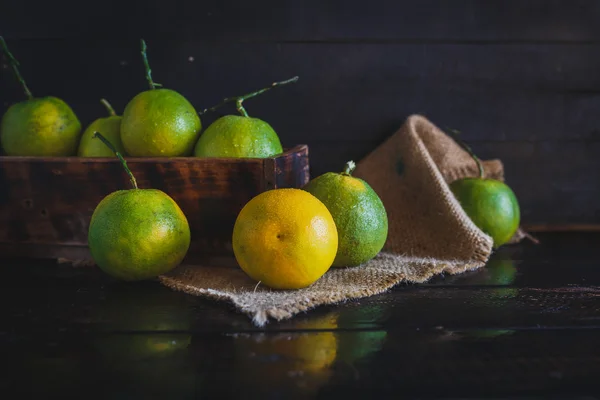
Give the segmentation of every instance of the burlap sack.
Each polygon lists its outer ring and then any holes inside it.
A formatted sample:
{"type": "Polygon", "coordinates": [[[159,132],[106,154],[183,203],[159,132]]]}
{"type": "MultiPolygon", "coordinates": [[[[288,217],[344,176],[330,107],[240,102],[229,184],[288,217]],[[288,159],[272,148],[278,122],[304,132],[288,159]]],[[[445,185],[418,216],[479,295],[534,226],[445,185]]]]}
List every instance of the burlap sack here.
{"type": "MultiPolygon", "coordinates": [[[[424,117],[417,115],[408,118],[399,131],[359,162],[354,175],[367,181],[380,196],[387,210],[389,221],[389,235],[383,251],[374,259],[362,266],[351,268],[333,268],[309,288],[292,291],[277,291],[258,285],[244,274],[238,267],[220,267],[208,265],[182,265],[159,279],[167,287],[195,295],[229,301],[240,311],[250,316],[255,325],[262,326],[270,319],[283,320],[320,305],[330,304],[381,293],[401,282],[421,283],[440,273],[456,274],[484,266],[492,251],[492,239],[477,228],[467,216],[449,190],[448,183],[462,177],[479,175],[476,163],[458,144],[424,117]]],[[[503,165],[498,159],[483,162],[486,177],[503,180],[503,165]]],[[[523,235],[520,231],[513,240],[518,241],[523,235]]]]}

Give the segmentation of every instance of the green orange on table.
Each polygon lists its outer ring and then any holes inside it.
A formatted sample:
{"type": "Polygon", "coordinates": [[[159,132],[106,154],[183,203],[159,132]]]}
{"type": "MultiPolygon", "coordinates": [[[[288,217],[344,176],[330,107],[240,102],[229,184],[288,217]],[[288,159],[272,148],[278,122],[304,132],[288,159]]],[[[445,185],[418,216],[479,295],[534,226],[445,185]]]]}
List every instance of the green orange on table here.
{"type": "Polygon", "coordinates": [[[473,223],[482,231],[493,238],[493,247],[497,248],[509,242],[518,230],[520,222],[520,209],[516,196],[510,187],[503,182],[493,179],[485,178],[484,169],[479,159],[465,143],[457,139],[458,143],[472,156],[478,166],[479,176],[463,178],[450,183],[450,188],[456,198],[473,223]]]}
{"type": "Polygon", "coordinates": [[[125,150],[122,143],[120,129],[122,117],[118,116],[108,101],[101,99],[101,103],[106,107],[109,115],[106,117],[99,118],[92,122],[85,130],[80,141],[78,151],[78,156],[85,157],[114,157],[113,151],[100,141],[94,138],[95,132],[99,132],[122,154],[126,154],[125,150]]]}
{"type": "Polygon", "coordinates": [[[242,158],[266,158],[282,153],[283,149],[279,137],[270,124],[260,119],[249,116],[243,105],[243,101],[261,94],[275,87],[296,82],[299,77],[295,77],[288,80],[274,83],[270,86],[242,96],[227,98],[220,104],[204,111],[212,111],[230,102],[235,102],[239,115],[226,115],[213,122],[201,135],[195,147],[194,153],[196,157],[219,157],[242,158]]]}
{"type": "Polygon", "coordinates": [[[141,280],[156,277],[171,270],[181,263],[190,246],[191,236],[187,218],[174,200],[164,192],[154,189],[138,189],[136,181],[123,158],[101,134],[95,135],[108,146],[112,148],[130,177],[133,189],[116,191],[105,197],[97,206],[92,215],[88,233],[88,243],[91,254],[95,262],[103,271],[116,278],[128,281],[141,280]]]}
{"type": "Polygon", "coordinates": [[[276,289],[300,289],[311,285],[327,272],[331,266],[337,251],[338,237],[334,221],[330,213],[323,203],[306,191],[291,189],[275,189],[264,192],[251,199],[242,209],[235,222],[232,238],[234,254],[242,270],[254,280],[268,287],[276,289]]]}
{"type": "Polygon", "coordinates": [[[324,174],[311,180],[303,189],[309,192],[322,201],[332,214],[338,231],[339,243],[337,254],[333,266],[339,267],[348,266],[357,266],[365,263],[375,257],[382,249],[386,241],[388,232],[388,220],[385,208],[380,198],[367,182],[351,175],[355,167],[355,163],[351,161],[346,164],[344,171],[340,173],[330,172],[324,174]]]}
{"type": "Polygon", "coordinates": [[[15,57],[10,52],[4,39],[0,36],[0,44],[13,69],[15,75],[21,84],[28,99],[14,104],[5,112],[0,125],[0,142],[5,153],[10,156],[70,156],[75,155],[79,141],[82,127],[78,118],[69,105],[59,98],[50,96],[38,98],[34,97],[20,73],[18,68],[19,64],[15,57]]]}
{"type": "Polygon", "coordinates": [[[167,157],[190,156],[198,139],[202,127],[200,119],[195,109],[189,101],[179,93],[170,89],[156,89],[161,85],[153,81],[146,53],[146,44],[142,39],[142,55],[146,71],[146,78],[150,86],[150,90],[139,93],[125,106],[121,127],[121,136],[124,147],[128,155],[138,157],[167,157]]]}

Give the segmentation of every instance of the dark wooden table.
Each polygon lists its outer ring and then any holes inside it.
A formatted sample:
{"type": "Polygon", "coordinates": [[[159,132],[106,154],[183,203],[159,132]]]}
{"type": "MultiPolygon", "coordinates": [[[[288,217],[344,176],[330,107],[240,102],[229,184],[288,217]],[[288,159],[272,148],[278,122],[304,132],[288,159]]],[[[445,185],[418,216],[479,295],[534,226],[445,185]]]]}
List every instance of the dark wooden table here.
{"type": "Polygon", "coordinates": [[[289,321],[271,324],[263,330],[253,327],[246,316],[238,314],[228,305],[173,292],[155,282],[125,283],[113,281],[94,268],[61,266],[49,261],[3,260],[0,287],[0,357],[4,366],[0,379],[1,399],[41,398],[174,399],[239,397],[244,398],[310,398],[433,397],[464,398],[534,396],[565,396],[588,399],[600,392],[600,234],[596,233],[540,234],[541,245],[527,243],[504,248],[494,255],[487,268],[459,276],[441,276],[423,285],[402,285],[385,294],[337,306],[319,308],[289,321]]]}

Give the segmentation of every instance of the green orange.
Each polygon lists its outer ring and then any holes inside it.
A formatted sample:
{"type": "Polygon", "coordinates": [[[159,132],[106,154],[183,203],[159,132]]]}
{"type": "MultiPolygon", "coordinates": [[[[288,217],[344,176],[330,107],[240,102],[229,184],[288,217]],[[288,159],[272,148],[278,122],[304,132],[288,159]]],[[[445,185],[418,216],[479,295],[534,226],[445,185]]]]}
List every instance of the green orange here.
{"type": "Polygon", "coordinates": [[[139,189],[135,178],[129,169],[125,160],[109,141],[97,132],[94,137],[100,139],[116,154],[130,178],[133,189],[116,191],[103,198],[93,212],[88,231],[88,243],[91,254],[97,265],[108,274],[116,278],[128,281],[142,280],[155,277],[165,273],[176,267],[184,258],[190,246],[191,236],[187,218],[174,200],[164,192],[154,189],[139,189]]]}
{"type": "Polygon", "coordinates": [[[322,201],[332,214],[338,231],[339,243],[337,254],[332,266],[340,267],[347,266],[357,266],[365,263],[375,257],[382,249],[386,241],[388,232],[388,222],[386,210],[380,198],[367,182],[359,178],[350,176],[355,166],[353,162],[349,162],[343,173],[328,172],[310,181],[304,189],[322,201]]]}
{"type": "Polygon", "coordinates": [[[464,178],[451,183],[450,188],[466,213],[475,225],[485,233],[492,237],[495,249],[509,241],[519,228],[520,220],[520,210],[516,196],[509,186],[499,180],[478,178],[464,178]]]}
{"type": "Polygon", "coordinates": [[[150,89],[137,94],[126,106],[123,115],[121,126],[121,138],[127,155],[138,157],[167,157],[190,156],[198,139],[202,127],[200,119],[194,107],[182,94],[170,89],[157,89],[160,85],[152,80],[151,71],[147,57],[145,40],[141,40],[141,52],[150,89]]]}
{"type": "Polygon", "coordinates": [[[94,260],[100,268],[113,277],[128,281],[152,278],[165,273],[180,264],[186,254],[190,244],[190,231],[187,219],[175,201],[162,191],[154,189],[129,189],[111,193],[100,202],[93,213],[89,228],[88,240],[90,251],[94,260]]]}
{"type": "Polygon", "coordinates": [[[197,157],[249,158],[265,158],[274,156],[283,152],[283,147],[277,134],[270,124],[259,118],[250,117],[243,105],[244,101],[259,95],[276,87],[296,82],[299,77],[294,77],[285,81],[275,82],[268,87],[240,96],[227,98],[220,104],[204,111],[214,110],[229,102],[236,102],[236,108],[240,115],[227,115],[218,119],[210,125],[200,137],[195,147],[194,154],[197,157]]]}
{"type": "Polygon", "coordinates": [[[168,157],[187,156],[191,155],[201,129],[201,121],[194,108],[185,97],[175,91],[168,89],[155,89],[142,92],[135,96],[127,105],[124,111],[121,126],[121,138],[127,154],[131,156],[160,157],[168,157]]]}
{"type": "Polygon", "coordinates": [[[76,154],[82,127],[78,118],[68,104],[56,97],[44,97],[42,98],[32,98],[12,105],[3,116],[0,128],[0,135],[2,147],[7,155],[16,156],[71,156],[76,154]]]}
{"type": "Polygon", "coordinates": [[[100,141],[94,138],[95,132],[99,132],[108,140],[112,143],[116,150],[125,155],[126,153],[121,140],[120,128],[122,117],[117,115],[113,109],[107,101],[103,99],[101,101],[107,109],[109,114],[107,117],[98,118],[89,125],[85,130],[80,141],[78,151],[78,156],[83,157],[114,157],[113,152],[100,141]]]}
{"type": "Polygon", "coordinates": [[[39,98],[34,97],[20,73],[19,68],[19,63],[9,50],[5,41],[0,35],[0,45],[27,97],[27,100],[13,104],[5,113],[0,124],[0,142],[6,155],[13,156],[70,156],[75,155],[81,132],[81,123],[69,105],[62,100],[51,96],[39,98]]]}
{"type": "Polygon", "coordinates": [[[195,156],[200,157],[222,157],[245,158],[263,158],[272,156],[282,153],[283,149],[280,140],[278,136],[271,126],[266,122],[257,118],[232,115],[228,115],[218,119],[209,126],[203,133],[197,143],[195,149],[195,156]]]}
{"type": "Polygon", "coordinates": [[[520,208],[515,194],[509,186],[498,180],[485,178],[485,171],[482,163],[469,146],[457,137],[458,131],[450,130],[456,142],[472,157],[476,164],[479,172],[478,177],[468,177],[456,180],[450,183],[450,189],[472,222],[482,231],[493,239],[493,247],[497,248],[510,241],[519,228],[520,220],[520,208]]]}

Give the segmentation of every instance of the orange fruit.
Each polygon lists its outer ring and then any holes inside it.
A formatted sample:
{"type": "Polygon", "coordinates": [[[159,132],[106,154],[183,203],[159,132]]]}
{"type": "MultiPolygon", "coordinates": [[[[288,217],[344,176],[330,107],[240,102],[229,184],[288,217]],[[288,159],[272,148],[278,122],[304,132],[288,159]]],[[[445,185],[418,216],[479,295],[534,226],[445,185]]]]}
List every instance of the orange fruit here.
{"type": "Polygon", "coordinates": [[[92,122],[85,130],[80,140],[78,151],[78,156],[83,157],[114,157],[113,151],[100,141],[94,138],[94,133],[99,132],[122,154],[126,154],[121,139],[121,133],[120,129],[122,117],[118,116],[108,101],[101,98],[101,103],[105,106],[108,112],[109,116],[99,118],[92,122]]]}
{"type": "Polygon", "coordinates": [[[92,215],[88,230],[88,243],[90,252],[98,267],[108,274],[118,279],[132,281],[153,278],[169,271],[179,265],[186,255],[191,241],[189,224],[186,217],[178,205],[168,194],[156,189],[139,189],[136,180],[123,157],[113,144],[100,133],[96,132],[92,138],[99,139],[117,156],[130,179],[133,189],[116,191],[106,196],[96,207],[92,215]]]}
{"type": "Polygon", "coordinates": [[[253,279],[269,287],[276,289],[300,289],[311,285],[327,272],[335,258],[338,246],[338,234],[332,215],[324,204],[310,193],[299,189],[274,189],[260,194],[249,201],[240,212],[235,222],[232,239],[234,254],[242,270],[253,279]]]}
{"type": "Polygon", "coordinates": [[[380,198],[367,182],[351,175],[355,167],[354,162],[349,161],[342,173],[328,172],[311,180],[303,189],[314,195],[325,204],[331,213],[338,229],[339,241],[338,252],[333,264],[334,267],[350,267],[362,265],[376,256],[382,249],[387,239],[388,231],[388,220],[386,210],[380,198]]]}
{"type": "Polygon", "coordinates": [[[165,273],[179,265],[187,253],[191,238],[187,218],[174,200],[164,192],[154,189],[130,189],[128,190],[119,190],[108,195],[99,203],[93,213],[89,227],[88,238],[90,252],[97,265],[106,273],[118,279],[129,281],[149,279],[165,273]]]}
{"type": "Polygon", "coordinates": [[[466,213],[474,224],[493,239],[493,247],[497,248],[509,242],[519,228],[520,222],[520,209],[516,196],[510,187],[502,182],[494,179],[472,178],[458,179],[450,184],[450,188],[466,213]]]}
{"type": "Polygon", "coordinates": [[[19,71],[19,63],[10,51],[4,39],[0,35],[0,48],[13,70],[15,76],[22,86],[27,97],[27,100],[16,103],[7,109],[0,122],[0,144],[6,155],[11,156],[38,156],[55,157],[75,155],[81,134],[81,124],[77,116],[68,104],[58,98],[51,96],[38,98],[33,96],[26,83],[19,71]]]}
{"type": "Polygon", "coordinates": [[[256,118],[232,115],[226,115],[213,122],[200,137],[195,147],[195,156],[200,157],[220,157],[243,158],[263,158],[270,157],[284,152],[279,138],[271,126],[266,122],[256,118]]]}

